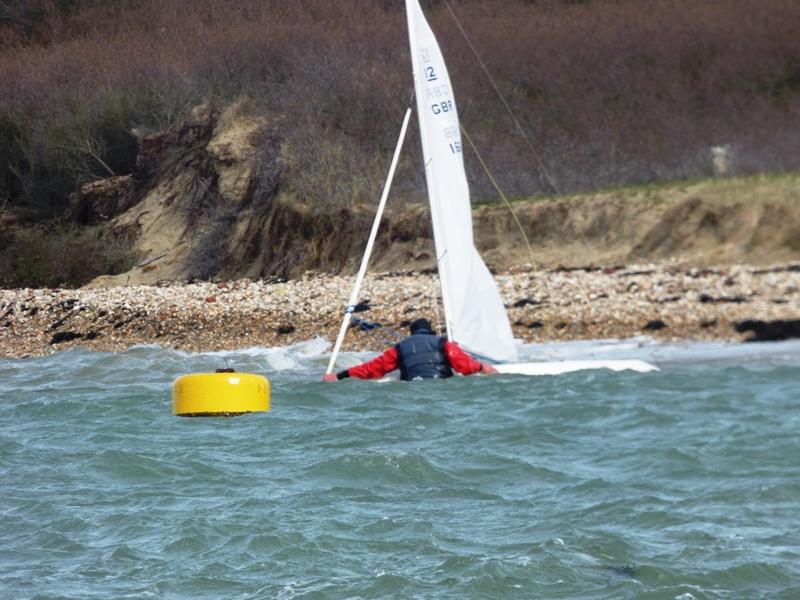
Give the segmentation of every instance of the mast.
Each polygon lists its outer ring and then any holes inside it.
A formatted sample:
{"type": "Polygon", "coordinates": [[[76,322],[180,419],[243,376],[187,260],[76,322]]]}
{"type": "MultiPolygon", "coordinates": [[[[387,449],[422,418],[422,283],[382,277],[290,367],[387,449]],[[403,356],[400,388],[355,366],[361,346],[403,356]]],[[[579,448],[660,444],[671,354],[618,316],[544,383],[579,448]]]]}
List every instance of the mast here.
{"type": "Polygon", "coordinates": [[[358,296],[359,291],[366,273],[367,268],[389,192],[405,137],[411,114],[410,106],[406,111],[394,154],[370,234],[356,279],[346,308],[345,313],[326,372],[327,375],[332,372],[337,357],[347,331],[358,296]]]}

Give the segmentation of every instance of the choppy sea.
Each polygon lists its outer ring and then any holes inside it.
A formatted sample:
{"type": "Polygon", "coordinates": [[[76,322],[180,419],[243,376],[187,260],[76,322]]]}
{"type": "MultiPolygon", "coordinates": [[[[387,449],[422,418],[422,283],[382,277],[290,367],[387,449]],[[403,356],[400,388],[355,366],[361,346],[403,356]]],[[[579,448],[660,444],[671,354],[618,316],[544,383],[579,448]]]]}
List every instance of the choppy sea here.
{"type": "MultiPolygon", "coordinates": [[[[190,355],[156,347],[136,347],[118,355],[71,350],[38,359],[0,360],[0,598],[152,598],[219,599],[296,598],[793,599],[800,599],[800,343],[736,344],[710,343],[666,344],[639,339],[523,346],[525,359],[641,358],[661,367],[657,373],[590,371],[545,377],[499,376],[424,382],[320,382],[330,345],[321,339],[289,347],[190,355]],[[272,384],[272,411],[233,418],[182,418],[171,415],[171,384],[181,374],[214,370],[227,364],[238,370],[265,374],[272,384]]],[[[354,364],[369,354],[347,354],[343,364],[354,364]]]]}

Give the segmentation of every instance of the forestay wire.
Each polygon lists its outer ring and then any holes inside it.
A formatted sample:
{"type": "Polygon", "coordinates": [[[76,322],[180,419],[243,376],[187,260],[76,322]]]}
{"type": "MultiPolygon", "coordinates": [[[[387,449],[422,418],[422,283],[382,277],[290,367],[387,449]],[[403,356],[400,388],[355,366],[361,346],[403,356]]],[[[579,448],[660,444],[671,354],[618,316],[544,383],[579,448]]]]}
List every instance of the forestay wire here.
{"type": "Polygon", "coordinates": [[[490,180],[511,214],[521,233],[528,250],[531,267],[534,271],[536,270],[534,254],[533,250],[527,235],[520,221],[507,198],[492,175],[474,143],[462,124],[461,127],[461,132],[467,140],[490,180]]]}
{"type": "Polygon", "coordinates": [[[461,23],[449,4],[448,0],[442,0],[445,6],[453,19],[466,42],[497,94],[519,133],[525,141],[529,149],[536,160],[542,173],[550,187],[556,194],[560,194],[560,191],[549,174],[544,162],[539,154],[534,147],[499,88],[484,62],[475,48],[461,23]]]}

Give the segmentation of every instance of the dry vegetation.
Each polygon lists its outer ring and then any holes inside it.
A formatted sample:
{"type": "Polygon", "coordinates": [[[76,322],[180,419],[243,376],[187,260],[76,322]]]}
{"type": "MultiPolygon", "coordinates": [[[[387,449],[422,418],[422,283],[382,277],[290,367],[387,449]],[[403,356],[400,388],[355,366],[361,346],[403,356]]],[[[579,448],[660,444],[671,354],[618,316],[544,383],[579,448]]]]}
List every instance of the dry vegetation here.
{"type": "MultiPolygon", "coordinates": [[[[402,0],[235,0],[9,0],[0,9],[0,211],[11,210],[22,220],[41,221],[63,213],[76,186],[95,177],[132,172],[136,157],[136,134],[172,124],[203,99],[248,99],[252,110],[267,115],[282,147],[281,188],[313,203],[345,204],[377,197],[411,86],[404,13],[402,0]]],[[[800,4],[795,0],[608,0],[603,2],[507,0],[431,0],[423,3],[448,61],[463,122],[508,194],[519,198],[553,192],[453,22],[448,6],[456,13],[543,160],[559,192],[578,192],[619,185],[708,176],[712,171],[711,146],[726,146],[731,174],[800,169],[800,4]]],[[[404,199],[419,199],[423,186],[417,140],[411,139],[401,167],[395,194],[404,199]]],[[[483,201],[495,194],[470,152],[466,153],[474,195],[483,201]]]]}

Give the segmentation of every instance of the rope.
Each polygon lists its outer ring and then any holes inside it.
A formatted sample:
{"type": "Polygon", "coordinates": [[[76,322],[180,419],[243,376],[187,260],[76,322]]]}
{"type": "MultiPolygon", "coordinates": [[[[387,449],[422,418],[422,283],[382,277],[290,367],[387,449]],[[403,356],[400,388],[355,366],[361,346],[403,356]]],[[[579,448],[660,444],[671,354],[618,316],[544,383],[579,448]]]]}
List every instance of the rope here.
{"type": "Polygon", "coordinates": [[[499,186],[479,152],[476,146],[464,127],[460,125],[461,131],[473,150],[483,168],[490,180],[511,214],[521,233],[528,249],[531,266],[534,271],[536,271],[536,265],[533,251],[527,235],[520,221],[507,198],[499,186]]]}
{"type": "Polygon", "coordinates": [[[529,139],[489,71],[487,67],[469,38],[461,23],[453,11],[448,1],[443,0],[444,4],[452,17],[465,40],[493,87],[514,124],[517,130],[523,138],[532,154],[538,163],[540,169],[551,189],[558,195],[560,195],[560,191],[553,181],[549,174],[544,162],[529,139]]]}
{"type": "MultiPolygon", "coordinates": [[[[436,323],[436,330],[440,332],[443,331],[441,326],[440,311],[441,303],[437,300],[439,300],[439,295],[437,291],[442,285],[436,286],[434,278],[432,276],[431,280],[432,284],[432,292],[430,296],[431,306],[431,311],[434,316],[436,323]]],[[[438,277],[438,271],[437,274],[438,277]]]]}

